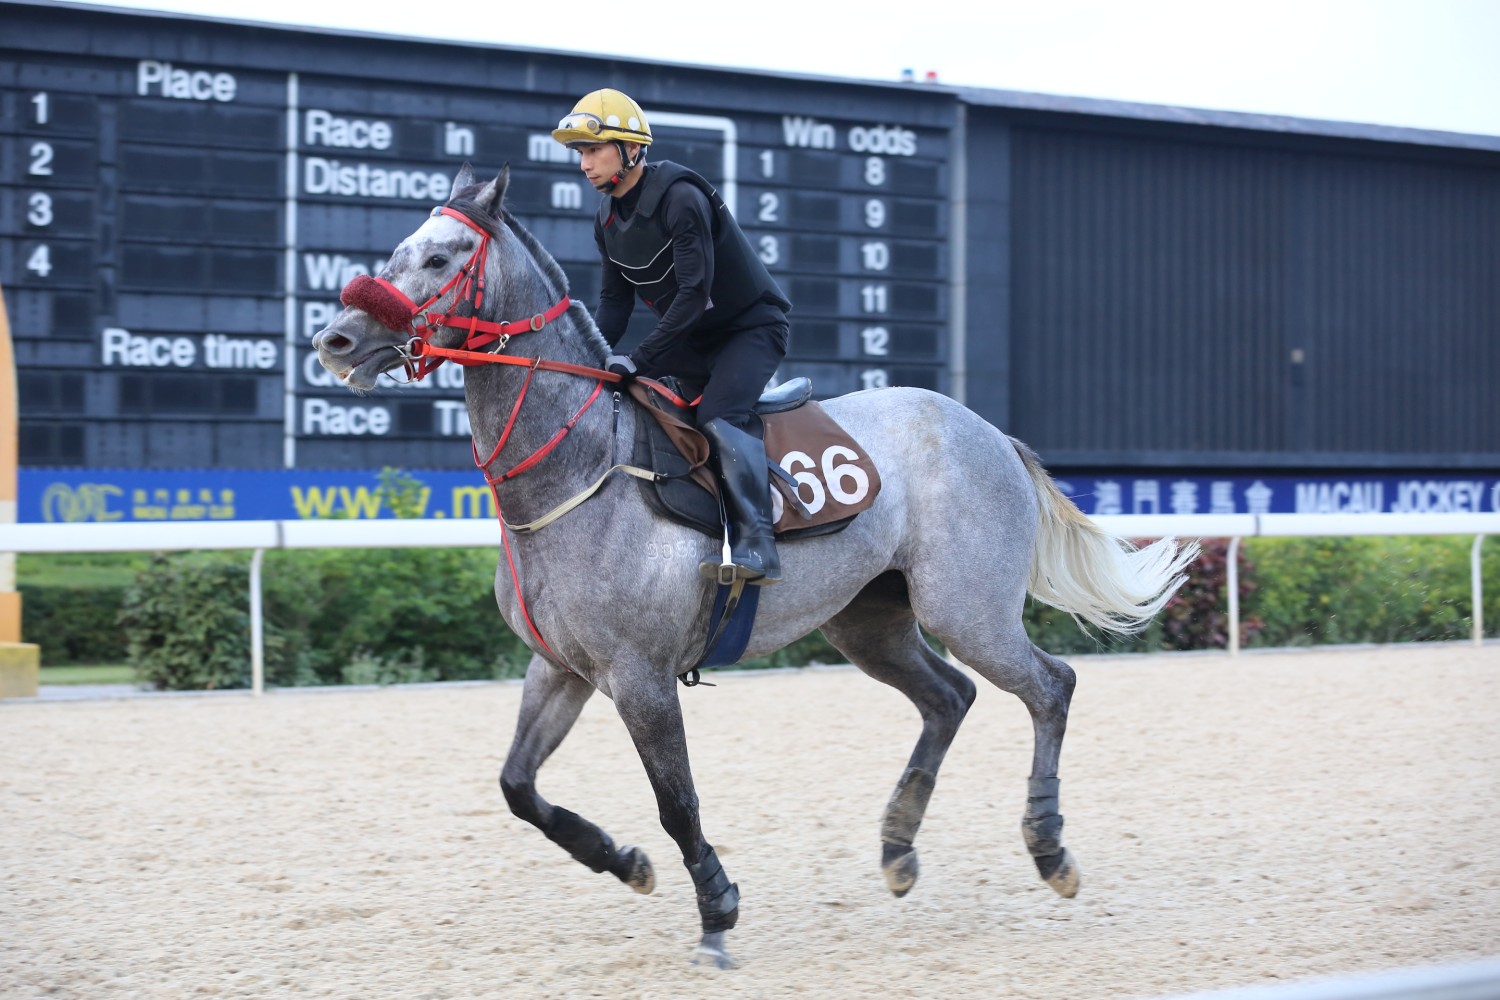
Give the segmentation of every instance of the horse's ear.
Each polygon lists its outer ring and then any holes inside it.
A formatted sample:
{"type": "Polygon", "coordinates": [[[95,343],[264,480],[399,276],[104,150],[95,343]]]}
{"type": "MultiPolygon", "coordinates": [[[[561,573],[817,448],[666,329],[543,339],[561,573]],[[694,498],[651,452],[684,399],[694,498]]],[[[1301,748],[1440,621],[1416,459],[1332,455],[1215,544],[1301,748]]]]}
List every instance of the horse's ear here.
{"type": "Polygon", "coordinates": [[[450,198],[458,192],[473,185],[475,181],[471,164],[465,161],[458,172],[454,177],[450,191],[450,198]]]}
{"type": "Polygon", "coordinates": [[[474,199],[481,207],[494,216],[499,217],[505,193],[508,186],[510,169],[508,162],[502,166],[495,179],[484,187],[474,199]]]}

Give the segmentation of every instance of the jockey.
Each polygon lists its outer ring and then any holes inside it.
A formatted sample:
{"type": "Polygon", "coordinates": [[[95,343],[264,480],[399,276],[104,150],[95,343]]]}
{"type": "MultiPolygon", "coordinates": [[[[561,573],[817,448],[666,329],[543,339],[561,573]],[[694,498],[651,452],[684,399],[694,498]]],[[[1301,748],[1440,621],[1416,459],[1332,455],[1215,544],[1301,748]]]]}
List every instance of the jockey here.
{"type": "MultiPolygon", "coordinates": [[[[701,394],[696,420],[710,443],[730,522],[734,576],[753,584],[773,584],[782,577],[772,527],[767,467],[761,424],[752,408],[787,351],[790,304],[713,187],[694,171],[673,162],[645,163],[652,133],[640,106],[624,93],[606,88],[584,96],[552,133],[555,140],[580,153],[582,172],[603,196],[595,221],[595,236],[602,259],[602,289],[594,320],[612,350],[623,336],[638,296],[655,315],[656,327],[630,355],[611,354],[604,367],[623,377],[674,375],[701,394]]],[[[720,563],[710,560],[699,565],[705,576],[718,580],[720,563]]]]}

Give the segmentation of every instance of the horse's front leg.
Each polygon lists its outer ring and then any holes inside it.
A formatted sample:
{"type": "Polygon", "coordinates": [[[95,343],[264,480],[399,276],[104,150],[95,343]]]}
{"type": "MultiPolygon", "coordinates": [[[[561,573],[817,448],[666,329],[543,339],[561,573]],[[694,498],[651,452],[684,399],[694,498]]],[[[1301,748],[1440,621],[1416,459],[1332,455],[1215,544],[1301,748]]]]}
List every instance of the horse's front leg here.
{"type": "Polygon", "coordinates": [[[703,838],[699,816],[699,805],[689,765],[684,728],[674,678],[670,675],[612,679],[613,697],[618,710],[639,753],[656,796],[663,827],[681,849],[684,863],[694,881],[703,934],[693,962],[706,961],[725,969],[735,966],[724,946],[725,933],[737,924],[739,896],[737,885],[730,882],[711,845],[703,838]]]}
{"type": "Polygon", "coordinates": [[[527,671],[516,733],[500,778],[501,788],[514,814],[538,827],[551,840],[564,848],[572,857],[596,872],[608,871],[639,893],[650,893],[654,887],[654,871],[646,854],[638,848],[627,846],[616,847],[608,833],[567,809],[548,803],[534,788],[538,769],[568,734],[593,690],[593,685],[573,674],[551,667],[546,661],[534,655],[527,671]]]}

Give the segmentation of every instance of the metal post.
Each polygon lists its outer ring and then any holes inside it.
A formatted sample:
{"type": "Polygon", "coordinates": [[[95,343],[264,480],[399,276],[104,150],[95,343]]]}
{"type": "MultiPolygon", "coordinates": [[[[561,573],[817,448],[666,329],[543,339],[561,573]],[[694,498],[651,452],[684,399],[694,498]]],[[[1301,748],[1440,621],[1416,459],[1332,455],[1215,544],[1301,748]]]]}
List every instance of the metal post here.
{"type": "Polygon", "coordinates": [[[1227,580],[1229,608],[1229,623],[1228,648],[1231,656],[1238,656],[1240,644],[1239,609],[1239,577],[1237,561],[1237,554],[1241,539],[1238,536],[1231,538],[1227,553],[1227,580]]]}
{"type": "Polygon", "coordinates": [[[252,692],[254,697],[261,697],[264,689],[264,647],[261,572],[264,549],[258,548],[254,550],[250,569],[250,604],[252,656],[252,692]]]}
{"type": "MultiPolygon", "coordinates": [[[[0,523],[11,524],[17,522],[17,499],[19,432],[17,375],[3,290],[0,288],[0,523]]],[[[2,552],[0,556],[0,643],[21,644],[21,596],[17,590],[15,574],[16,556],[15,552],[2,552]]]]}
{"type": "Polygon", "coordinates": [[[1475,646],[1482,645],[1484,632],[1483,619],[1481,557],[1481,548],[1485,535],[1481,534],[1475,537],[1471,551],[1471,582],[1473,609],[1472,620],[1472,636],[1475,646]]]}

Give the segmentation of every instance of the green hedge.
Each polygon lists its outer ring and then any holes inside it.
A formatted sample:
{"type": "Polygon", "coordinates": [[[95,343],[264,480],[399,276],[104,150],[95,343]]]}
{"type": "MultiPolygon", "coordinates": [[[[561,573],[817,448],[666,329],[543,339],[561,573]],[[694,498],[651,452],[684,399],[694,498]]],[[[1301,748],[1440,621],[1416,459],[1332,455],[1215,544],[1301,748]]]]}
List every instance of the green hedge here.
{"type": "Polygon", "coordinates": [[[23,640],[40,645],[42,666],[82,664],[123,664],[126,660],[126,637],[116,621],[126,593],[140,567],[150,558],[140,553],[83,553],[46,555],[22,554],[17,558],[17,589],[23,601],[23,640]]]}
{"type": "Polygon", "coordinates": [[[23,640],[37,643],[41,650],[41,663],[46,666],[111,663],[123,663],[126,659],[126,643],[124,635],[116,621],[127,589],[125,585],[81,587],[56,584],[19,586],[23,604],[23,640]]]}
{"type": "MultiPolygon", "coordinates": [[[[1273,647],[1332,643],[1397,642],[1469,638],[1472,627],[1470,559],[1473,537],[1458,536],[1291,539],[1257,539],[1248,544],[1257,560],[1259,589],[1243,603],[1244,614],[1258,618],[1261,632],[1252,644],[1273,647]]],[[[1487,539],[1481,562],[1486,583],[1484,617],[1487,635],[1500,634],[1500,544],[1487,539]]]]}
{"type": "MultiPolygon", "coordinates": [[[[521,675],[530,654],[499,617],[493,595],[494,554],[486,550],[318,550],[267,553],[263,568],[266,679],[269,684],[287,686],[501,678],[521,675]]],[[[248,554],[194,554],[158,557],[143,571],[128,595],[120,619],[130,639],[129,656],[141,681],[161,688],[243,687],[249,684],[248,554]]]]}
{"type": "MultiPolygon", "coordinates": [[[[492,596],[496,554],[489,549],[271,551],[264,564],[267,680],[277,686],[519,677],[530,654],[499,616],[492,596]]],[[[19,564],[27,640],[41,642],[45,663],[119,662],[128,657],[143,681],[159,687],[230,687],[248,684],[248,554],[196,554],[164,556],[96,557],[95,564],[33,556],[19,564]]],[[[1242,644],[1251,647],[1468,638],[1471,626],[1469,559],[1471,536],[1389,538],[1251,539],[1240,545],[1242,644]]],[[[1188,581],[1156,621],[1135,638],[1102,642],[1079,628],[1068,615],[1032,601],[1025,610],[1026,627],[1039,646],[1060,654],[1222,648],[1228,644],[1224,540],[1209,540],[1188,581]]],[[[747,667],[770,667],[842,660],[818,632],[747,667]]],[[[1500,635],[1500,540],[1490,539],[1483,550],[1487,635],[1500,635]]]]}
{"type": "MultiPolygon", "coordinates": [[[[160,556],[153,560],[128,593],[119,617],[128,637],[128,655],[138,679],[160,689],[217,689],[249,686],[250,635],[248,605],[248,574],[242,562],[215,554],[194,554],[176,557],[160,556]]],[[[268,659],[281,651],[280,635],[268,631],[268,659]]]]}

